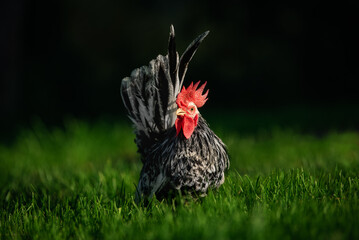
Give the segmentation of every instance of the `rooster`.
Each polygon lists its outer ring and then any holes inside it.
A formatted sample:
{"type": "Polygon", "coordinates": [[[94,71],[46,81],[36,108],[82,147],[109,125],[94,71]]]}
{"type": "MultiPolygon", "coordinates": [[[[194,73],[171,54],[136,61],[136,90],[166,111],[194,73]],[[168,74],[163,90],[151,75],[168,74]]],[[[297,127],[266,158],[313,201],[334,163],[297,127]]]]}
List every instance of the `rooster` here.
{"type": "Polygon", "coordinates": [[[123,79],[121,85],[121,96],[130,118],[134,125],[136,136],[135,140],[143,165],[136,193],[136,202],[143,198],[149,199],[156,195],[156,197],[167,197],[170,191],[179,191],[201,196],[205,196],[209,188],[217,188],[224,183],[224,172],[229,166],[229,159],[225,145],[209,127],[205,120],[198,111],[207,101],[208,90],[203,94],[206,83],[199,86],[200,82],[195,84],[191,83],[189,87],[182,87],[188,65],[203,39],[208,35],[209,31],[200,35],[190,44],[181,57],[176,50],[174,28],[171,24],[168,47],[168,54],[164,56],[160,55],[149,63],[149,66],[143,66],[133,71],[130,76],[123,79]]]}

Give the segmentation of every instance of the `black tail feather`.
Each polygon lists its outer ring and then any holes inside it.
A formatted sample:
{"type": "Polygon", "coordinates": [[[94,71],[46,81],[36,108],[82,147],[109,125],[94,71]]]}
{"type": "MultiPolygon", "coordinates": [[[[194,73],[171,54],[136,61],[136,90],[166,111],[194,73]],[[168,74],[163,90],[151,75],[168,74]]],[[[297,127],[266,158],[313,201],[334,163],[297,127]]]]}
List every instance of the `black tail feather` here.
{"type": "Polygon", "coordinates": [[[188,66],[188,65],[198,48],[201,43],[206,37],[209,33],[209,31],[206,31],[195,39],[187,48],[181,57],[180,60],[178,72],[179,80],[180,78],[180,86],[182,86],[184,79],[188,66]]]}
{"type": "Polygon", "coordinates": [[[169,70],[173,85],[175,88],[176,80],[176,73],[178,62],[178,54],[176,50],[175,33],[175,31],[173,25],[171,25],[170,28],[170,32],[168,46],[168,50],[169,66],[169,70]]]}

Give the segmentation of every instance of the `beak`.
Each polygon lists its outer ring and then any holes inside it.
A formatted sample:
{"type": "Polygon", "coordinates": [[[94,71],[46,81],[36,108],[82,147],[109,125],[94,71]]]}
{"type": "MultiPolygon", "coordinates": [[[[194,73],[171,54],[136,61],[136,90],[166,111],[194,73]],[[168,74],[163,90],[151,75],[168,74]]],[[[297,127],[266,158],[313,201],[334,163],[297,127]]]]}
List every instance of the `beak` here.
{"type": "Polygon", "coordinates": [[[186,114],[186,113],[183,109],[179,108],[178,108],[176,112],[177,117],[178,116],[182,116],[186,114]]]}

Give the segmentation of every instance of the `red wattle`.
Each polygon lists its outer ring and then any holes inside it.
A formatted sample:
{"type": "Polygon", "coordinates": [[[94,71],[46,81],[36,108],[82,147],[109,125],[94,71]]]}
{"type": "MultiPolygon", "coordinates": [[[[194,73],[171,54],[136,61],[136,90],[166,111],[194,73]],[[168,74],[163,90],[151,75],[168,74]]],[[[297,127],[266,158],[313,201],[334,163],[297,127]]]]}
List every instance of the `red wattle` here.
{"type": "Polygon", "coordinates": [[[193,120],[191,117],[185,115],[182,117],[178,117],[175,122],[176,131],[176,135],[177,137],[180,132],[182,129],[183,135],[187,138],[185,139],[189,139],[198,123],[198,115],[195,116],[193,120]]]}
{"type": "Polygon", "coordinates": [[[189,139],[193,132],[195,128],[195,122],[191,117],[185,116],[184,116],[183,120],[183,124],[182,128],[184,136],[188,139],[189,139]]]}
{"type": "Polygon", "coordinates": [[[194,118],[195,126],[197,126],[198,122],[198,113],[194,118]]]}

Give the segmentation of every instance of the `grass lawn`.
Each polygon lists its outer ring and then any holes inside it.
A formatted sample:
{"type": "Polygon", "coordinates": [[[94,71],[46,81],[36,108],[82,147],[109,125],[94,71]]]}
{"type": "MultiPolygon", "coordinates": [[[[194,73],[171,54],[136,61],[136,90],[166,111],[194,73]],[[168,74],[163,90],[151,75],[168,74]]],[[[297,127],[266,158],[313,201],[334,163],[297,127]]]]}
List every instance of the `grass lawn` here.
{"type": "Polygon", "coordinates": [[[196,201],[179,198],[161,202],[154,200],[146,207],[134,205],[134,194],[141,166],[133,140],[134,136],[128,121],[113,123],[102,121],[92,123],[76,120],[65,121],[64,128],[46,128],[40,123],[34,124],[32,128],[22,130],[13,144],[0,146],[0,239],[143,239],[335,239],[359,239],[359,133],[354,131],[331,131],[318,135],[306,133],[297,128],[279,127],[264,127],[251,133],[242,133],[234,128],[235,123],[227,123],[225,118],[216,120],[208,118],[209,123],[228,146],[231,162],[225,183],[218,191],[209,192],[207,197],[196,201]]]}

